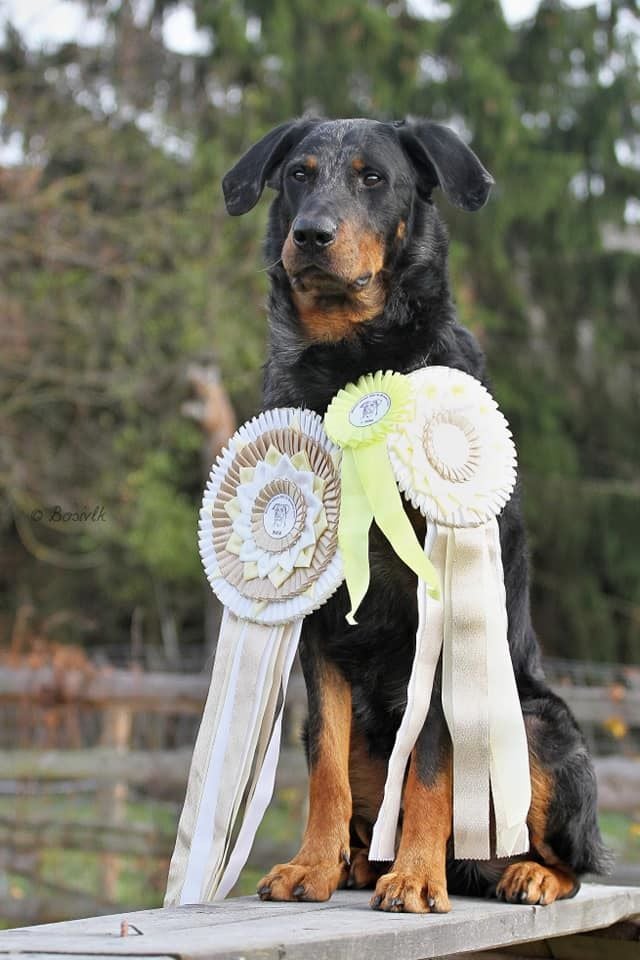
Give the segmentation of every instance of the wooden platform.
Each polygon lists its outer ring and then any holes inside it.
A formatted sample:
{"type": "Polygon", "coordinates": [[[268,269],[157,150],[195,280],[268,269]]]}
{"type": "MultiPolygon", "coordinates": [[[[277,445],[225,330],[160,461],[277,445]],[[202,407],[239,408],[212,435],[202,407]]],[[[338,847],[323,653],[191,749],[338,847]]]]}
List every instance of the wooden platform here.
{"type": "Polygon", "coordinates": [[[640,888],[586,885],[575,899],[546,907],[512,905],[454,897],[452,913],[444,916],[389,915],[369,910],[367,892],[340,891],[327,903],[262,903],[255,897],[238,898],[215,904],[151,910],[19,929],[0,933],[0,958],[50,960],[77,957],[104,960],[108,957],[195,960],[331,960],[423,960],[491,950],[489,957],[506,957],[501,948],[535,941],[535,946],[518,948],[515,955],[612,960],[635,957],[640,960],[640,925],[620,922],[640,916],[640,888]],[[570,935],[615,926],[597,937],[570,935]],[[122,937],[122,921],[127,920],[128,934],[122,937]]]}

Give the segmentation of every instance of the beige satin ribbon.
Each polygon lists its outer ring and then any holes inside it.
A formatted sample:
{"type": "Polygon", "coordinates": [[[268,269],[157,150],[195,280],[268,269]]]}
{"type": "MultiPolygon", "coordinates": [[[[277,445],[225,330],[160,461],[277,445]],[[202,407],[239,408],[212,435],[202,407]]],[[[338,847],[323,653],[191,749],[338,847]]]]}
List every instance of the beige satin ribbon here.
{"type": "Polygon", "coordinates": [[[488,859],[490,855],[489,691],[487,645],[487,571],[489,560],[485,532],[472,529],[452,529],[449,539],[445,572],[445,627],[442,680],[442,702],[453,745],[453,820],[454,856],[458,859],[488,859]]]}
{"type": "MultiPolygon", "coordinates": [[[[435,600],[428,592],[426,583],[419,578],[417,591],[418,607],[418,624],[415,655],[407,690],[407,705],[396,738],[394,747],[389,761],[383,801],[373,830],[368,859],[378,861],[393,860],[395,855],[395,844],[405,772],[409,757],[426,719],[430,703],[435,673],[442,648],[443,636],[444,607],[441,599],[435,600]]],[[[438,571],[444,569],[448,533],[446,529],[429,524],[424,549],[438,571]]]]}
{"type": "Polygon", "coordinates": [[[218,899],[231,889],[247,857],[263,812],[272,794],[279,747],[283,705],[289,673],[299,638],[302,620],[287,625],[267,626],[240,620],[225,608],[212,675],[211,684],[195,746],[187,786],[185,802],[179,823],[175,848],[170,867],[165,904],[184,904],[218,899]],[[229,859],[230,839],[243,802],[246,806],[243,822],[233,853],[229,859]],[[278,703],[281,712],[274,723],[278,703]]]}
{"type": "Polygon", "coordinates": [[[457,859],[488,859],[492,854],[490,840],[490,814],[492,798],[496,829],[495,856],[507,856],[528,851],[529,843],[526,821],[531,799],[530,775],[526,734],[508,645],[506,599],[497,519],[477,528],[450,528],[429,524],[425,546],[443,582],[443,603],[427,598],[423,583],[418,582],[418,627],[414,662],[407,692],[407,704],[390,759],[384,797],[374,829],[369,856],[370,860],[392,860],[395,855],[395,840],[406,764],[428,713],[438,658],[442,649],[442,702],[453,745],[453,816],[454,854],[457,859]]]}
{"type": "Polygon", "coordinates": [[[497,593],[495,601],[488,604],[488,609],[496,611],[497,623],[488,623],[488,636],[496,640],[489,643],[489,648],[490,764],[492,795],[496,826],[496,856],[503,857],[527,852],[529,848],[529,836],[526,821],[531,802],[531,779],[527,735],[512,663],[506,638],[508,626],[504,577],[498,523],[496,519],[486,526],[490,561],[494,574],[490,579],[492,587],[497,593]]]}

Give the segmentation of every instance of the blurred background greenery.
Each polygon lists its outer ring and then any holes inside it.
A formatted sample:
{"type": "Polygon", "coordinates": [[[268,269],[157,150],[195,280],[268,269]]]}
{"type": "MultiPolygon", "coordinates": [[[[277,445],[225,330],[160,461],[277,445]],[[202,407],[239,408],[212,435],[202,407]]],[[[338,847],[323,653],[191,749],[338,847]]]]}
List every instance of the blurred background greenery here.
{"type": "Polygon", "coordinates": [[[195,527],[211,446],[192,412],[193,369],[217,370],[238,422],[258,411],[266,335],[266,279],[260,253],[267,201],[240,220],[227,218],[221,198],[220,178],[248,146],[278,122],[307,110],[327,116],[430,117],[450,124],[468,140],[497,181],[488,207],[473,217],[439,204],[450,229],[452,281],[461,320],[476,333],[488,355],[495,393],[511,423],[519,451],[532,556],[534,620],[549,656],[629,664],[640,660],[640,322],[640,23],[634,2],[611,0],[576,7],[544,0],[525,21],[508,20],[498,0],[407,3],[402,0],[192,0],[77,0],[55,4],[58,17],[77,15],[81,25],[70,40],[55,17],[37,42],[30,39],[38,18],[8,13],[0,46],[0,641],[20,653],[15,624],[28,618],[43,643],[76,644],[94,657],[156,650],[164,664],[203,666],[214,635],[215,614],[198,560],[195,527]],[[194,43],[169,43],[166,26],[175,16],[188,19],[194,43]],[[83,511],[92,519],[58,518],[83,511]]]}
{"type": "Polygon", "coordinates": [[[640,39],[635,4],[618,1],[576,9],[545,0],[531,19],[509,27],[498,0],[462,0],[420,9],[404,2],[239,0],[197,0],[192,7],[202,43],[199,52],[178,53],[164,45],[162,25],[173,4],[91,1],[87,10],[102,27],[101,39],[27,46],[19,30],[7,25],[0,57],[2,137],[21,148],[18,161],[0,171],[0,415],[1,553],[0,596],[9,620],[17,605],[28,602],[43,617],[64,610],[64,635],[88,644],[127,642],[135,612],[148,645],[171,629],[181,648],[202,644],[204,587],[193,534],[203,477],[201,430],[181,409],[189,394],[186,370],[193,361],[218,364],[240,422],[258,409],[266,330],[261,245],[267,202],[241,220],[228,219],[221,200],[221,175],[253,141],[282,119],[309,109],[331,117],[426,115],[451,124],[468,138],[498,182],[487,208],[474,217],[441,205],[452,235],[451,268],[460,317],[480,338],[488,356],[496,394],[512,424],[519,449],[534,566],[534,614],[547,652],[568,657],[634,661],[640,652],[640,521],[639,498],[640,327],[638,323],[640,228],[640,39]],[[50,518],[56,504],[67,512],[103,506],[102,521],[65,523],[50,518]]]}

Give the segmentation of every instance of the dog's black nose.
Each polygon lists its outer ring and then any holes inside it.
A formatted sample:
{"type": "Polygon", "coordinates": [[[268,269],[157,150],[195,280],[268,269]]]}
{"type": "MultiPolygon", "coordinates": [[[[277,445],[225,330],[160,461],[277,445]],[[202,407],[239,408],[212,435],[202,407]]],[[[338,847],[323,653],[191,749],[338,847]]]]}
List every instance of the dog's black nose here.
{"type": "Polygon", "coordinates": [[[316,246],[322,248],[327,247],[335,241],[337,228],[335,223],[328,217],[321,217],[309,218],[297,217],[293,225],[293,241],[300,248],[316,246]]]}

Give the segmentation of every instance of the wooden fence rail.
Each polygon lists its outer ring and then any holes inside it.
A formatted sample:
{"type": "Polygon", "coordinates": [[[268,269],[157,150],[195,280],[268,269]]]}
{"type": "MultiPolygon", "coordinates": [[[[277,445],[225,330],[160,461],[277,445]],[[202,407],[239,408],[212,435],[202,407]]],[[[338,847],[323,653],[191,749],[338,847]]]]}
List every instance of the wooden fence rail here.
{"type": "MultiPolygon", "coordinates": [[[[158,751],[132,750],[125,752],[113,748],[96,747],[70,750],[47,750],[33,749],[0,751],[0,780],[32,780],[45,781],[92,780],[97,784],[102,784],[122,781],[136,787],[160,786],[183,789],[186,783],[192,752],[191,748],[158,751]]],[[[280,757],[278,783],[285,787],[298,785],[305,774],[305,765],[302,751],[294,748],[285,748],[280,757]]]]}
{"type": "MultiPolygon", "coordinates": [[[[34,780],[47,782],[92,779],[97,785],[121,781],[136,787],[169,787],[178,792],[185,787],[191,756],[191,749],[159,751],[130,751],[125,753],[112,749],[97,747],[77,750],[16,750],[0,753],[0,780],[34,780]]],[[[601,809],[619,812],[634,812],[640,809],[640,763],[635,757],[601,757],[594,760],[599,786],[599,804],[601,809]]],[[[278,787],[285,788],[299,786],[304,783],[306,774],[302,749],[286,746],[281,753],[278,769],[278,787]]],[[[2,820],[0,820],[0,842],[2,835],[2,820]]]]}
{"type": "MultiPolygon", "coordinates": [[[[48,666],[35,669],[3,667],[0,671],[0,703],[18,703],[26,701],[70,703],[98,707],[113,705],[125,706],[132,711],[198,715],[202,710],[209,683],[209,674],[175,674],[104,668],[90,671],[72,669],[61,673],[48,666]]],[[[640,728],[640,687],[625,687],[619,684],[607,686],[578,686],[551,684],[552,689],[567,702],[579,723],[589,726],[606,723],[613,717],[618,718],[629,727],[640,728]]],[[[292,680],[288,697],[291,703],[303,703],[306,698],[302,678],[296,675],[292,680]]]]}

